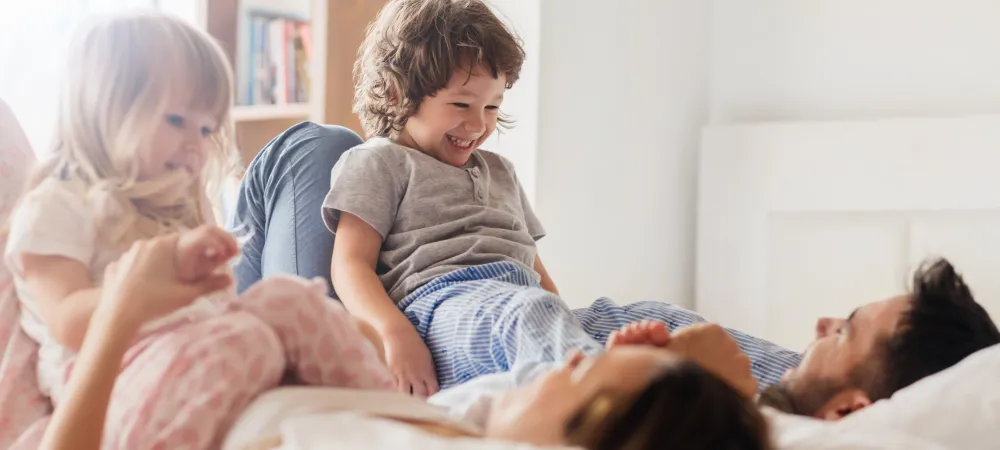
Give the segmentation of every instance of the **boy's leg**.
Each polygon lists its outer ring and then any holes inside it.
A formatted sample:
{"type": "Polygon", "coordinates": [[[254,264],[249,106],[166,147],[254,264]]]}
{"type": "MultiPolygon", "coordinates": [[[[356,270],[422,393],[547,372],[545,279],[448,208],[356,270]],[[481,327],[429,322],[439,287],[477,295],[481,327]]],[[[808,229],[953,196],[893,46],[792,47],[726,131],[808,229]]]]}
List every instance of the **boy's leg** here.
{"type": "Polygon", "coordinates": [[[242,292],[254,283],[273,274],[295,274],[308,279],[320,277],[326,280],[329,292],[333,292],[329,281],[333,236],[326,228],[320,213],[322,203],[329,190],[331,170],[343,152],[363,142],[359,136],[347,128],[305,122],[294,126],[274,139],[252,160],[240,185],[234,213],[227,221],[227,227],[238,235],[248,237],[239,260],[234,267],[238,291],[242,292]]]}
{"type": "Polygon", "coordinates": [[[590,353],[602,351],[601,345],[585,332],[574,315],[560,298],[536,286],[526,285],[523,271],[501,263],[464,269],[441,277],[430,284],[431,292],[418,296],[405,306],[404,311],[428,346],[437,370],[439,385],[444,389],[489,373],[526,370],[538,365],[562,360],[567,351],[577,349],[590,353]],[[485,278],[475,272],[492,272],[485,278]]]}
{"type": "MultiPolygon", "coordinates": [[[[665,323],[673,331],[695,323],[706,322],[701,316],[689,310],[665,303],[646,301],[620,306],[605,298],[600,298],[589,307],[572,311],[584,328],[595,340],[603,344],[611,333],[627,324],[645,320],[651,320],[665,323]]],[[[763,388],[774,383],[789,369],[796,367],[801,362],[801,355],[796,352],[736,330],[726,328],[750,360],[753,374],[763,388]]]]}
{"type": "Polygon", "coordinates": [[[390,390],[395,387],[394,377],[380,358],[379,353],[344,307],[337,302],[330,302],[323,281],[281,276],[277,276],[257,283],[229,305],[233,308],[253,314],[275,332],[281,342],[289,365],[304,383],[311,385],[390,390]]]}

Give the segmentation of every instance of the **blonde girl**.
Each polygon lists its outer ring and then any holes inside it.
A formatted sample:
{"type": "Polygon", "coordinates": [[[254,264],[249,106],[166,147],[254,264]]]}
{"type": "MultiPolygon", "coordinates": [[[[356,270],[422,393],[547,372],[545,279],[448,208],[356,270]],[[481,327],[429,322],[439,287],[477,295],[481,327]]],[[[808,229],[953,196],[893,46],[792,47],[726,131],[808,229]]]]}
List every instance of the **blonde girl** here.
{"type": "Polygon", "coordinates": [[[216,295],[203,297],[144,326],[126,356],[109,411],[106,444],[123,448],[187,445],[198,449],[212,446],[235,412],[261,390],[276,384],[289,364],[305,383],[381,388],[391,383],[374,345],[362,338],[357,325],[314,284],[287,278],[259,284],[236,302],[231,301],[225,263],[239,251],[234,239],[214,226],[207,191],[219,179],[234,155],[231,144],[232,76],[223,51],[209,36],[179,19],[156,12],[137,11],[97,17],[74,39],[65,73],[57,129],[50,157],[35,171],[11,216],[5,259],[12,271],[21,307],[20,325],[39,345],[38,386],[57,406],[100,297],[103,271],[138,240],[179,232],[176,273],[186,281],[203,281],[216,295]]]}

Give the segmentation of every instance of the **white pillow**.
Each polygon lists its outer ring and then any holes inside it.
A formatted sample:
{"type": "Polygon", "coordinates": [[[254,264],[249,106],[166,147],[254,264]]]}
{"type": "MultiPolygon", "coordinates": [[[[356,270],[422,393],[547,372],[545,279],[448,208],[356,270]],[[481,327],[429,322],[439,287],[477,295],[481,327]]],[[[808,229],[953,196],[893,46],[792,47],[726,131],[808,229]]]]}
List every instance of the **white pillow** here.
{"type": "Polygon", "coordinates": [[[1000,345],[994,345],[971,355],[953,367],[919,381],[895,394],[892,398],[878,402],[841,420],[837,425],[852,430],[891,430],[936,443],[948,448],[973,449],[1000,448],[1000,359],[1000,345]]]}

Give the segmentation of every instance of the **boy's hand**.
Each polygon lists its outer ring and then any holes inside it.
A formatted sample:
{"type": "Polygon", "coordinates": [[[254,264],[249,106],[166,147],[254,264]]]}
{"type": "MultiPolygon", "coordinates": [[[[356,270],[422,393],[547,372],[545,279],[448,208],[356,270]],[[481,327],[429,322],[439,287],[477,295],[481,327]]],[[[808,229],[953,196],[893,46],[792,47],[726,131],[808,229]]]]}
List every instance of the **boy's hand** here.
{"type": "Polygon", "coordinates": [[[188,282],[181,280],[175,264],[175,255],[178,249],[179,236],[169,235],[143,241],[138,241],[118,260],[107,267],[105,271],[101,302],[97,309],[116,320],[135,327],[190,304],[199,297],[228,287],[233,282],[229,274],[213,274],[194,282],[188,282]]]}
{"type": "Polygon", "coordinates": [[[235,239],[228,233],[219,227],[208,225],[204,225],[195,229],[181,233],[177,242],[176,261],[177,273],[179,280],[187,282],[198,281],[212,274],[219,267],[237,255],[239,251],[239,247],[235,239]]]}
{"type": "Polygon", "coordinates": [[[397,389],[404,393],[419,397],[425,398],[437,393],[439,389],[434,364],[429,351],[426,345],[415,331],[411,329],[385,335],[385,354],[386,362],[397,383],[397,389]]]}

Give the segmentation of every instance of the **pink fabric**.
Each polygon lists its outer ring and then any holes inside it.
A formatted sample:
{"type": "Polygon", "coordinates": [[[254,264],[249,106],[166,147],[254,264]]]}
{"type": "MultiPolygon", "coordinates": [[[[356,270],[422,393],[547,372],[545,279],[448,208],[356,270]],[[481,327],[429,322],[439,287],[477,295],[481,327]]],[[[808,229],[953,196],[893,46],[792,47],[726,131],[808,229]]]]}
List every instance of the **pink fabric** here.
{"type": "Polygon", "coordinates": [[[123,371],[114,388],[105,431],[105,449],[143,449],[180,448],[199,449],[216,448],[238,415],[255,396],[278,385],[286,368],[293,370],[304,384],[369,389],[392,389],[394,384],[390,373],[345,309],[325,296],[325,285],[294,278],[277,277],[260,282],[230,304],[227,313],[183,324],[142,339],[126,354],[123,371]]]}
{"type": "Polygon", "coordinates": [[[18,304],[12,285],[8,282],[0,282],[7,286],[0,286],[0,350],[3,356],[0,360],[0,448],[36,448],[40,442],[41,433],[24,433],[37,422],[46,422],[50,409],[49,401],[38,389],[35,369],[37,358],[38,345],[21,331],[18,320],[18,304]],[[17,439],[22,439],[17,447],[11,447],[17,439]]]}
{"type": "MultiPolygon", "coordinates": [[[[8,270],[0,260],[0,448],[7,449],[20,439],[18,446],[22,448],[37,448],[41,435],[37,429],[44,429],[50,407],[48,401],[39,391],[35,375],[38,347],[20,328],[18,303],[8,270]],[[26,432],[34,425],[33,432],[26,432]]],[[[7,105],[0,100],[0,228],[5,224],[11,209],[23,187],[24,180],[35,160],[21,129],[7,105]]],[[[6,243],[5,237],[0,237],[0,255],[6,243]]]]}

